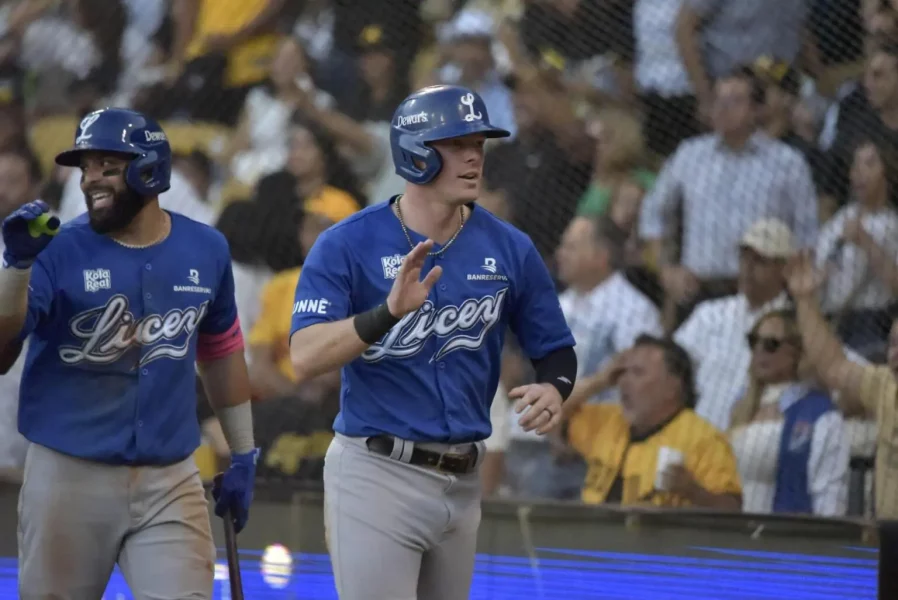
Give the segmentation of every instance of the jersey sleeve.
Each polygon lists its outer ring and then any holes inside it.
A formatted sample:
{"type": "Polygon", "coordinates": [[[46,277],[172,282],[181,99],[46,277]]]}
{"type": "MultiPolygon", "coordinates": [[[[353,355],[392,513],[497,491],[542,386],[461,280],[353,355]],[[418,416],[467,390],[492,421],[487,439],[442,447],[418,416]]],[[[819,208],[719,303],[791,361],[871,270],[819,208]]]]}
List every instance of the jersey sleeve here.
{"type": "Polygon", "coordinates": [[[517,292],[512,310],[510,325],[518,340],[521,347],[530,359],[538,359],[559,348],[575,346],[575,342],[562,311],[555,285],[546,266],[534,246],[530,243],[521,266],[520,279],[517,283],[517,292]]]}
{"type": "Polygon", "coordinates": [[[343,320],[351,316],[351,272],[348,249],[341,236],[342,228],[328,230],[319,236],[304,262],[296,288],[293,305],[290,335],[301,329],[320,323],[343,320]]]}
{"type": "Polygon", "coordinates": [[[229,254],[228,254],[218,287],[207,314],[200,325],[198,335],[197,359],[201,361],[213,360],[227,356],[244,348],[244,341],[240,326],[237,309],[233,271],[229,254]]]}
{"type": "Polygon", "coordinates": [[[48,319],[51,313],[55,291],[55,282],[53,266],[45,256],[39,255],[38,259],[33,263],[29,282],[27,311],[25,321],[18,337],[18,341],[23,341],[36,330],[48,319]]]}

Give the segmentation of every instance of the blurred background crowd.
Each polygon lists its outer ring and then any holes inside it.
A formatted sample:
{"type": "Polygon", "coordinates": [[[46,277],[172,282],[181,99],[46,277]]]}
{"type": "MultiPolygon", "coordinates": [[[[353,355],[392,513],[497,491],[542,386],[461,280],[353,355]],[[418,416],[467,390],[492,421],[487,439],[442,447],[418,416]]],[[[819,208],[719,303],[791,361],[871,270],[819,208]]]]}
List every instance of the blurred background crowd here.
{"type": "MultiPolygon", "coordinates": [[[[161,197],[162,206],[219,228],[230,242],[253,386],[261,478],[276,485],[317,485],[339,400],[339,373],[297,386],[289,363],[287,339],[294,288],[306,253],[321,231],[363,207],[404,190],[390,157],[389,130],[393,109],[410,91],[430,84],[459,83],[479,92],[493,122],[514,134],[487,147],[481,205],[530,235],[558,282],[560,298],[576,339],[580,373],[564,429],[541,439],[519,430],[505,393],[533,375],[509,336],[483,477],[487,495],[837,516],[898,514],[898,442],[890,331],[898,293],[898,0],[8,0],[0,2],[0,217],[40,196],[66,220],[85,210],[76,172],[54,165],[52,156],[69,145],[81,114],[103,106],[133,107],[161,120],[176,153],[171,190],[161,197]]],[[[20,364],[0,380],[0,468],[21,467],[25,445],[14,431],[20,364]]],[[[197,457],[207,475],[227,449],[203,400],[197,410],[206,437],[197,457]]]]}

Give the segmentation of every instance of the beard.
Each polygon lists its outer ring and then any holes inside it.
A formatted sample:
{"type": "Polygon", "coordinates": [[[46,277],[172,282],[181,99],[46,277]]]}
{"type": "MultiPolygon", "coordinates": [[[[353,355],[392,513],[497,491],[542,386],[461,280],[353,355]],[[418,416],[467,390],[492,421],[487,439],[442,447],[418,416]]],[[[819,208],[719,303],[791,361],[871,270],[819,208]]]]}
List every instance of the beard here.
{"type": "Polygon", "coordinates": [[[143,198],[127,187],[124,191],[117,191],[112,188],[103,186],[97,186],[89,190],[85,195],[87,206],[90,226],[97,233],[103,235],[118,231],[128,226],[141,211],[145,203],[143,198]],[[99,208],[94,208],[94,203],[90,196],[93,191],[104,191],[114,194],[110,205],[99,208]]]}

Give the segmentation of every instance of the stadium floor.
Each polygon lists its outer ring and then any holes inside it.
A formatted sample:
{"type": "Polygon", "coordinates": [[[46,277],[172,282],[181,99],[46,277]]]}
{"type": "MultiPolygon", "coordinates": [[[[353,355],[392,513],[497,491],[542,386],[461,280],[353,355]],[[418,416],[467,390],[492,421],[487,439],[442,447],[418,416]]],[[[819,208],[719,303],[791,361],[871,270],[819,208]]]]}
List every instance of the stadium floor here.
{"type": "MultiPolygon", "coordinates": [[[[842,547],[839,556],[778,553],[691,546],[687,556],[661,555],[550,549],[537,549],[538,563],[522,557],[478,555],[471,600],[508,600],[526,598],[537,600],[764,600],[876,600],[876,554],[870,548],[842,547]]],[[[327,555],[318,554],[293,554],[291,567],[263,562],[261,552],[241,552],[245,597],[254,600],[337,600],[327,555]]],[[[14,559],[0,559],[0,600],[16,599],[16,563],[14,559]]],[[[133,600],[120,572],[116,571],[103,600],[133,600]]],[[[222,559],[217,568],[215,600],[230,600],[223,550],[222,559]]]]}

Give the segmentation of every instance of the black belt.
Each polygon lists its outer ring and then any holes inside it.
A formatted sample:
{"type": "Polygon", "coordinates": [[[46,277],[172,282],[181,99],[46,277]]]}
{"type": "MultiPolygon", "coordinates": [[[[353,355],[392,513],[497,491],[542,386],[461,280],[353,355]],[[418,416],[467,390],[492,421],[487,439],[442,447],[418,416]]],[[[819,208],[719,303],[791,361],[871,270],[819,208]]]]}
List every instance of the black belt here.
{"type": "MultiPolygon", "coordinates": [[[[441,453],[420,448],[416,446],[411,453],[411,457],[408,463],[413,465],[427,467],[454,474],[467,474],[473,471],[477,463],[478,453],[476,445],[472,445],[471,451],[463,454],[455,453],[441,453]]],[[[376,436],[367,438],[366,444],[369,450],[388,457],[392,456],[394,445],[394,439],[389,436],[376,436]]]]}

